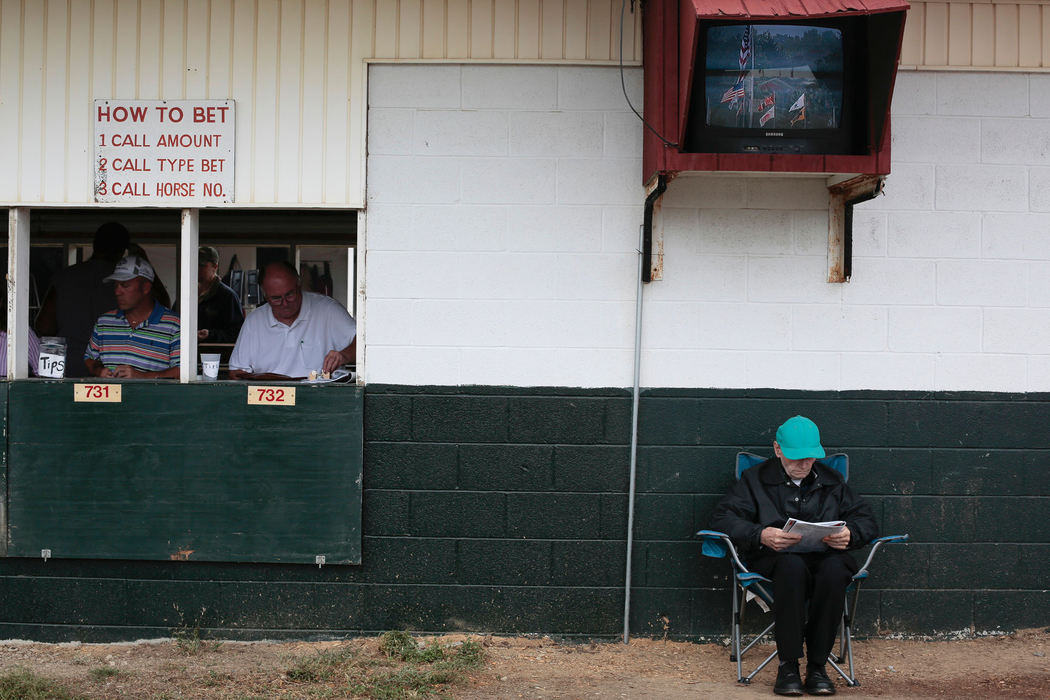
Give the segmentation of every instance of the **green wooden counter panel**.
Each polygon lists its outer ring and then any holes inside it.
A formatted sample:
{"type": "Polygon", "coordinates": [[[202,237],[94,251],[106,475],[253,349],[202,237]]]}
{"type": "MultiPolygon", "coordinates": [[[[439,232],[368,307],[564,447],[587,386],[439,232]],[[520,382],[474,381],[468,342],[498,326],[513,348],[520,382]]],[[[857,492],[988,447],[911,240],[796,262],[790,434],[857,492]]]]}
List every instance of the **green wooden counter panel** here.
{"type": "Polygon", "coordinates": [[[321,554],[329,564],[361,563],[362,387],[340,385],[297,385],[295,406],[247,405],[248,384],[228,382],[183,385],[159,382],[123,382],[121,403],[74,403],[74,381],[18,381],[7,385],[7,556],[39,557],[46,548],[54,558],[175,559],[189,560],[312,563],[321,554]]]}
{"type": "MultiPolygon", "coordinates": [[[[4,534],[7,532],[7,501],[6,497],[7,489],[7,477],[8,457],[6,445],[0,460],[0,535],[4,534]]],[[[4,429],[2,434],[6,437],[8,433],[7,427],[7,407],[8,385],[7,381],[0,381],[0,425],[4,429]]],[[[7,537],[0,536],[0,555],[4,557],[7,553],[7,537]]]]}

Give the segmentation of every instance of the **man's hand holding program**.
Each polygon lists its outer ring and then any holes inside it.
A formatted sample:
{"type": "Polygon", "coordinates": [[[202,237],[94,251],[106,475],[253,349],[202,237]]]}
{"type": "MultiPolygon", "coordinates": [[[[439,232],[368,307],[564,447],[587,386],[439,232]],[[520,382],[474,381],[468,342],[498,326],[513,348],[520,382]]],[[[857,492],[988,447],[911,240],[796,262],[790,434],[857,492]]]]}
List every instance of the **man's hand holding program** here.
{"type": "Polygon", "coordinates": [[[839,531],[825,537],[822,541],[830,547],[837,549],[843,550],[847,548],[851,540],[852,535],[848,527],[842,527],[839,531]]]}
{"type": "Polygon", "coordinates": [[[763,546],[775,551],[781,551],[801,541],[802,536],[798,534],[786,532],[779,528],[771,527],[767,527],[762,530],[760,538],[763,546]]]}

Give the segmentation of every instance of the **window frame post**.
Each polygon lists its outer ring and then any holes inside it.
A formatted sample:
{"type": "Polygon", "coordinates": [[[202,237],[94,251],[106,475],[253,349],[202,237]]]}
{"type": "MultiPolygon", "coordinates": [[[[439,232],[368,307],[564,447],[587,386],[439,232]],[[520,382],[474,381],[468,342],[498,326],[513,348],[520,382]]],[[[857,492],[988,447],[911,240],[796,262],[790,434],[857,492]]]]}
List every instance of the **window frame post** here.
{"type": "Polygon", "coordinates": [[[29,343],[28,331],[29,325],[28,308],[30,233],[30,210],[26,207],[9,208],[8,233],[7,312],[7,380],[25,379],[29,377],[28,347],[29,343]]]}
{"type": "Polygon", "coordinates": [[[180,307],[180,383],[189,383],[196,380],[197,334],[198,319],[196,297],[198,270],[196,252],[199,246],[199,209],[183,209],[181,214],[180,259],[180,307]]]}

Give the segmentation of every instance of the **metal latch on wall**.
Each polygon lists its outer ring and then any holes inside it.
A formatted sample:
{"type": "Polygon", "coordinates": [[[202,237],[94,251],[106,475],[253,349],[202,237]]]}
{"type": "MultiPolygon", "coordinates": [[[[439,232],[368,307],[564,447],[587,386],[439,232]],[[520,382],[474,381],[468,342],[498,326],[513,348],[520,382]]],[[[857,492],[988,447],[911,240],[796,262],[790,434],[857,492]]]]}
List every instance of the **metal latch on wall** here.
{"type": "Polygon", "coordinates": [[[41,556],[45,562],[52,557],[52,549],[41,549],[41,556]]]}
{"type": "Polygon", "coordinates": [[[315,555],[315,562],[320,569],[326,562],[326,555],[315,555]]]}

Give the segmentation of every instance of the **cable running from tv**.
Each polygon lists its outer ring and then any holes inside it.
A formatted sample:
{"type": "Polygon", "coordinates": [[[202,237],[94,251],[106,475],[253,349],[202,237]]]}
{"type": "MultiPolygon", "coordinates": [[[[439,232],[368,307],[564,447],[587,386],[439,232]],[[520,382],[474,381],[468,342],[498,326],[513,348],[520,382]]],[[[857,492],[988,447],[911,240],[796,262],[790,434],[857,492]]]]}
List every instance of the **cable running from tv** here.
{"type": "MultiPolygon", "coordinates": [[[[677,148],[678,144],[670,141],[661,135],[653,126],[649,124],[633,105],[631,102],[626,89],[624,73],[623,56],[624,18],[626,7],[626,0],[622,0],[619,29],[619,67],[622,90],[626,101],[631,110],[654,135],[666,146],[677,148]]],[[[632,13],[634,12],[634,0],[631,1],[632,13]]]]}

